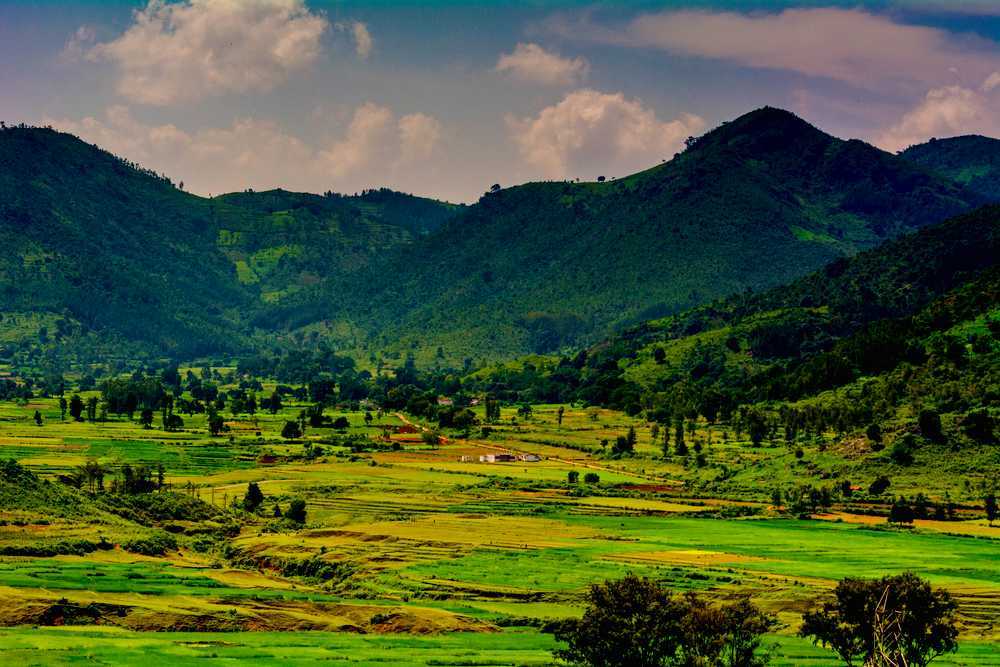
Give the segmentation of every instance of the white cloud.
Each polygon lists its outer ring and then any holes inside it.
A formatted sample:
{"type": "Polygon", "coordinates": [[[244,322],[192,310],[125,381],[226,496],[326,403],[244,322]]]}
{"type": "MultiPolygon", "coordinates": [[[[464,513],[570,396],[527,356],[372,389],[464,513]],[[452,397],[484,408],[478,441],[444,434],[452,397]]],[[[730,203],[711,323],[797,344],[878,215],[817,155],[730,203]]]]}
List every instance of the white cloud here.
{"type": "Polygon", "coordinates": [[[400,153],[400,164],[408,164],[430,159],[435,153],[442,140],[442,127],[439,121],[428,115],[420,113],[403,116],[398,123],[399,127],[401,148],[400,153]]]}
{"type": "Polygon", "coordinates": [[[563,86],[571,86],[586,78],[590,69],[589,61],[581,57],[569,59],[548,51],[535,43],[518,43],[512,53],[500,55],[494,71],[508,74],[522,81],[546,85],[563,86]]]}
{"type": "Polygon", "coordinates": [[[319,150],[270,121],[251,118],[236,119],[229,127],[203,129],[189,133],[171,124],[151,125],[137,120],[128,108],[120,105],[109,107],[102,118],[88,117],[78,121],[46,119],[45,123],[74,134],[105,149],[186,183],[187,189],[203,194],[280,187],[318,192],[330,189],[349,192],[380,185],[401,187],[423,182],[427,169],[420,161],[431,158],[440,146],[441,128],[437,120],[421,113],[399,117],[389,109],[370,102],[358,107],[342,136],[319,150]]]}
{"type": "Polygon", "coordinates": [[[632,47],[663,49],[674,53],[729,61],[745,66],[795,72],[812,77],[821,77],[876,91],[897,90],[913,92],[948,83],[978,82],[997,68],[1000,56],[997,43],[971,35],[960,35],[936,28],[898,23],[888,17],[856,9],[819,8],[809,9],[796,8],[774,13],[752,13],[693,11],[671,11],[642,15],[620,29],[597,26],[588,22],[569,24],[551,23],[553,29],[565,36],[632,47]]]}
{"type": "Polygon", "coordinates": [[[366,24],[361,22],[355,21],[352,25],[352,33],[355,43],[356,54],[363,59],[367,59],[372,51],[374,43],[366,24]]]}
{"type": "Polygon", "coordinates": [[[955,86],[946,86],[933,89],[912,109],[904,114],[901,119],[877,138],[874,143],[889,151],[898,151],[915,144],[924,142],[933,137],[947,137],[968,134],[1000,135],[1000,90],[996,90],[1000,82],[1000,73],[992,73],[978,89],[955,86]]]}
{"type": "Polygon", "coordinates": [[[307,69],[321,53],[321,37],[328,27],[327,19],[309,11],[301,0],[186,0],[176,3],[150,0],[145,8],[134,13],[132,25],[117,39],[96,45],[87,52],[91,60],[113,62],[118,69],[119,77],[117,88],[120,94],[134,102],[153,105],[168,105],[223,93],[271,90],[295,72],[307,69]]]}
{"type": "Polygon", "coordinates": [[[74,63],[79,61],[84,57],[91,46],[96,40],[96,31],[90,26],[84,25],[79,27],[67,41],[60,55],[60,61],[64,63],[74,63]]]}
{"type": "Polygon", "coordinates": [[[628,99],[621,93],[608,94],[589,89],[581,89],[569,93],[559,102],[542,110],[536,117],[527,119],[507,118],[508,127],[523,159],[549,178],[563,178],[570,176],[622,175],[657,163],[673,155],[687,137],[700,132],[706,123],[697,116],[686,114],[672,121],[660,121],[653,110],[644,107],[639,99],[628,99]]]}
{"type": "Polygon", "coordinates": [[[374,47],[374,40],[366,24],[359,21],[346,21],[333,24],[337,31],[347,34],[353,43],[355,52],[360,59],[365,60],[369,57],[374,47]]]}

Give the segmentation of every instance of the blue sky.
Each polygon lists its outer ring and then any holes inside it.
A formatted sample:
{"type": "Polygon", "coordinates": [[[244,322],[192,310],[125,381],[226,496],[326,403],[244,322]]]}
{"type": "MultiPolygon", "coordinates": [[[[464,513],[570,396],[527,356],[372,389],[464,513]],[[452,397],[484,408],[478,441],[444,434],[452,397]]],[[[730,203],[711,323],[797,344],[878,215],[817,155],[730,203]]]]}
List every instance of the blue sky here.
{"type": "Polygon", "coordinates": [[[913,0],[909,2],[656,2],[614,3],[550,2],[334,2],[326,0],[181,0],[145,2],[4,1],[0,9],[0,119],[57,126],[184,182],[189,190],[204,194],[254,187],[347,192],[379,186],[469,202],[495,181],[506,185],[531,180],[620,176],[669,158],[688,137],[764,104],[788,108],[835,135],[861,138],[893,151],[930,137],[969,133],[1000,134],[1000,0],[913,0]]]}

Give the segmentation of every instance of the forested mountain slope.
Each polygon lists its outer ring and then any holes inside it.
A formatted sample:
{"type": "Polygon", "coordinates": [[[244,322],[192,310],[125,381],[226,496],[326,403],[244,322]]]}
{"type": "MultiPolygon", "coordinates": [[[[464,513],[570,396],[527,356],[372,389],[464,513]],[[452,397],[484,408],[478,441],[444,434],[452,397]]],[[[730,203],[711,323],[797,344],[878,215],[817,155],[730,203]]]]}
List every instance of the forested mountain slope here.
{"type": "Polygon", "coordinates": [[[748,288],[760,289],[787,282],[840,256],[849,255],[904,232],[937,222],[980,203],[981,198],[939,175],[858,141],[843,141],[827,135],[788,112],[765,107],[709,132],[668,163],[626,178],[600,183],[541,182],[491,192],[435,233],[397,251],[361,279],[335,280],[266,320],[269,327],[306,321],[350,322],[375,335],[375,346],[433,351],[438,345],[453,356],[500,357],[527,351],[545,352],[605,335],[617,327],[680,310],[748,288]]]}
{"type": "Polygon", "coordinates": [[[921,165],[957,182],[992,201],[1000,201],[1000,140],[977,135],[968,135],[945,139],[933,139],[926,143],[913,146],[900,153],[901,157],[921,165]]]}
{"type": "Polygon", "coordinates": [[[209,199],[187,194],[166,179],[70,136],[44,128],[12,127],[0,131],[0,310],[5,315],[3,342],[31,346],[73,339],[78,350],[101,339],[120,347],[131,341],[130,354],[143,350],[183,358],[222,352],[235,353],[250,351],[262,333],[252,331],[246,320],[283,297],[336,273],[354,271],[379,257],[387,249],[435,229],[460,207],[386,190],[366,192],[356,196],[299,194],[282,191],[237,193],[209,199]]]}
{"type": "Polygon", "coordinates": [[[888,243],[849,260],[839,260],[805,278],[761,294],[743,293],[678,315],[642,324],[572,357],[541,368],[536,365],[482,370],[469,379],[468,386],[512,400],[581,401],[619,407],[663,422],[700,416],[727,419],[742,406],[764,405],[780,415],[808,415],[813,428],[834,429],[843,434],[873,424],[899,438],[915,433],[930,442],[995,443],[995,426],[1000,415],[1000,207],[990,206],[888,243]]]}

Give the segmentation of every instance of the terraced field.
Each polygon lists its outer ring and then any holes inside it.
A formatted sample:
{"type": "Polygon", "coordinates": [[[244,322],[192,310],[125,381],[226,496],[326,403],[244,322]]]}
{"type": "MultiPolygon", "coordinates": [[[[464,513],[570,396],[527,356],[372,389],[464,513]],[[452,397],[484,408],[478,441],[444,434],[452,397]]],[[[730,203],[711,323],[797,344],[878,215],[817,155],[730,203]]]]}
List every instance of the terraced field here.
{"type": "MultiPolygon", "coordinates": [[[[653,576],[675,590],[702,590],[724,599],[745,591],[780,620],[768,645],[778,665],[837,664],[833,654],[794,636],[803,610],[845,576],[869,577],[911,570],[949,590],[959,601],[962,651],[939,664],[1000,665],[1000,531],[977,518],[920,522],[911,530],[889,529],[883,520],[838,506],[810,521],[786,517],[768,505],[768,487],[744,496],[699,493],[698,480],[709,473],[661,457],[647,426],[619,413],[567,409],[560,426],[553,405],[516,424],[511,411],[489,437],[455,437],[433,447],[412,434],[394,434],[384,442],[382,426],[401,427],[410,418],[384,415],[366,427],[363,412],[347,413],[353,435],[367,434],[374,445],[363,452],[337,446],[331,429],[308,429],[305,438],[288,442],[277,433],[303,406],[289,405],[280,413],[232,421],[229,435],[212,439],[196,414],[179,433],[166,433],[123,420],[101,423],[63,422],[53,399],[0,406],[0,459],[13,458],[49,481],[94,458],[114,471],[124,463],[165,465],[164,498],[186,498],[198,516],[151,518],[153,509],[117,510],[106,499],[41,481],[34,492],[49,499],[79,498],[80,506],[53,513],[30,499],[3,496],[0,542],[0,562],[0,638],[5,664],[161,661],[199,665],[209,656],[268,664],[328,662],[356,665],[550,665],[554,639],[539,629],[545,622],[578,614],[588,585],[631,572],[653,576]],[[632,425],[638,429],[638,456],[615,460],[601,454],[600,440],[613,438],[632,425]],[[295,526],[271,517],[271,507],[287,508],[294,497],[306,501],[306,524],[295,526]],[[266,498],[255,516],[232,506],[255,481],[266,498]],[[539,462],[480,463],[477,456],[502,451],[537,453],[539,462]],[[135,541],[172,537],[162,553],[143,554],[135,541]],[[570,471],[598,474],[598,483],[566,483],[570,471]],[[305,442],[324,447],[322,456],[307,458],[305,442]],[[41,428],[30,418],[36,408],[45,416],[41,428]],[[26,553],[27,545],[61,553],[26,553]],[[67,543],[92,545],[74,552],[67,543]]],[[[783,452],[750,448],[712,432],[712,456],[741,472],[761,462],[783,467],[783,452]]],[[[694,437],[709,440],[711,429],[703,425],[694,437]]]]}

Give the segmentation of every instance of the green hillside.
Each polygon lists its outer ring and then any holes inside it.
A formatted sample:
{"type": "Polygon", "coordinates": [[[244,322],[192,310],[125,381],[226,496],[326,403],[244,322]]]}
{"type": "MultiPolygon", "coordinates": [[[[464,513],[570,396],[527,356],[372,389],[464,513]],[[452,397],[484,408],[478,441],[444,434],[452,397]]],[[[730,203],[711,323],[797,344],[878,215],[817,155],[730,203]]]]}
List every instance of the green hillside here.
{"type": "Polygon", "coordinates": [[[529,351],[546,352],[594,339],[624,325],[675,312],[746,288],[760,289],[787,282],[839,256],[850,255],[899,234],[941,220],[980,202],[979,197],[920,167],[858,141],[843,141],[825,134],[790,113],[762,108],[710,132],[668,163],[610,183],[541,182],[491,192],[436,233],[402,248],[359,278],[350,275],[348,283],[335,280],[288,310],[287,318],[299,321],[310,309],[314,320],[354,322],[375,335],[375,349],[397,346],[429,355],[440,345],[452,357],[496,358],[529,351]]]}
{"type": "Polygon", "coordinates": [[[382,189],[352,195],[244,191],[208,199],[185,193],[162,178],[67,135],[44,129],[8,128],[0,134],[0,235],[6,243],[0,269],[4,356],[18,364],[34,362],[40,349],[58,367],[65,358],[242,356],[276,344],[288,346],[307,337],[366,358],[374,352],[413,353],[423,362],[439,354],[451,360],[508,358],[530,352],[547,353],[595,341],[622,327],[681,311],[733,293],[783,284],[829,262],[979,205],[983,197],[923,167],[860,142],[835,139],[786,111],[764,108],[722,125],[664,164],[626,178],[602,183],[538,182],[487,193],[475,206],[457,206],[382,189]]]}
{"type": "Polygon", "coordinates": [[[671,317],[642,324],[574,356],[547,363],[480,370],[466,381],[467,388],[491,393],[508,400],[577,401],[620,408],[668,424],[702,417],[712,422],[736,423],[745,433],[757,429],[760,440],[788,434],[836,431],[842,442],[853,441],[867,454],[854,462],[871,468],[934,460],[948,451],[962,451],[961,462],[968,470],[995,469],[1000,366],[1000,207],[987,207],[902,238],[851,259],[838,260],[810,276],[760,294],[744,293],[671,317]]]}
{"type": "Polygon", "coordinates": [[[211,200],[218,246],[235,267],[239,281],[266,304],[277,303],[307,286],[335,275],[353,272],[372,263],[390,248],[411,242],[414,238],[438,227],[460,207],[386,190],[369,192],[350,197],[330,193],[320,195],[274,190],[265,192],[246,192],[223,195],[211,200]]]}
{"type": "Polygon", "coordinates": [[[265,332],[254,332],[247,323],[253,315],[285,297],[334,274],[353,271],[376,260],[386,250],[436,228],[460,207],[386,190],[367,192],[357,196],[297,194],[283,191],[239,193],[208,199],[185,193],[164,178],[70,136],[43,128],[9,127],[0,132],[0,308],[6,357],[23,359],[38,348],[55,357],[129,357],[164,354],[179,358],[250,351],[265,332]]]}
{"type": "Polygon", "coordinates": [[[933,139],[926,143],[913,146],[900,153],[901,157],[923,166],[958,182],[975,192],[991,200],[1000,200],[1000,140],[977,135],[968,135],[945,139],[933,139]]]}

